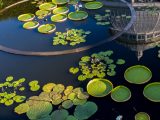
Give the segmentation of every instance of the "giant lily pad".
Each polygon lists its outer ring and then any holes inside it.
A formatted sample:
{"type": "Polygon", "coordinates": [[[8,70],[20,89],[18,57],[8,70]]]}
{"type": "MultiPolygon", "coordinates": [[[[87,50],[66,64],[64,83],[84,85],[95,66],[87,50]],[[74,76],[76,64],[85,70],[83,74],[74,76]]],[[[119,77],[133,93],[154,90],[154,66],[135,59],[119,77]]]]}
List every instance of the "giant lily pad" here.
{"type": "Polygon", "coordinates": [[[32,21],[35,17],[35,15],[30,13],[26,14],[23,14],[19,16],[18,15],[18,20],[21,21],[25,22],[32,21]]]}
{"type": "Polygon", "coordinates": [[[93,1],[95,2],[88,2],[85,4],[85,8],[88,9],[98,9],[104,6],[103,5],[101,2],[93,1]]]}
{"type": "Polygon", "coordinates": [[[144,96],[151,101],[156,102],[160,102],[160,93],[159,95],[160,91],[160,82],[154,82],[149,84],[144,88],[143,92],[144,96]]]}
{"type": "Polygon", "coordinates": [[[144,112],[140,112],[135,115],[135,120],[150,120],[150,116],[148,114],[144,112]]]}
{"type": "Polygon", "coordinates": [[[131,98],[131,94],[130,90],[126,87],[121,85],[122,86],[118,86],[113,89],[111,93],[111,97],[114,101],[119,102],[123,102],[127,101],[131,98]]]}
{"type": "Polygon", "coordinates": [[[68,18],[72,20],[83,20],[87,18],[88,17],[88,13],[84,11],[78,11],[74,12],[70,12],[68,15],[68,18]]]}
{"type": "Polygon", "coordinates": [[[46,24],[42,25],[38,27],[38,31],[41,33],[48,34],[54,32],[56,30],[56,26],[53,24],[46,24]]]}
{"type": "Polygon", "coordinates": [[[69,12],[69,9],[66,7],[59,7],[53,10],[53,14],[65,14],[69,12]]]}
{"type": "Polygon", "coordinates": [[[42,17],[43,18],[50,14],[50,11],[46,10],[38,10],[38,12],[37,10],[35,14],[39,17],[42,17]]]}
{"type": "Polygon", "coordinates": [[[66,20],[67,20],[67,15],[65,14],[55,14],[57,15],[53,15],[51,18],[51,21],[56,22],[62,22],[66,20]]]}
{"type": "Polygon", "coordinates": [[[103,97],[109,94],[113,88],[113,85],[109,80],[105,79],[101,79],[97,78],[92,80],[87,84],[87,92],[91,95],[95,97],[103,97]]]}
{"type": "Polygon", "coordinates": [[[67,0],[52,0],[52,2],[58,5],[62,5],[67,3],[69,1],[67,0]]]}
{"type": "Polygon", "coordinates": [[[127,82],[128,81],[129,83],[138,84],[143,84],[149,81],[152,77],[152,73],[147,67],[140,65],[136,65],[134,66],[129,67],[126,71],[125,70],[124,76],[127,82]]]}
{"type": "Polygon", "coordinates": [[[31,21],[24,23],[23,28],[28,29],[33,29],[39,26],[39,23],[36,21],[31,21]]]}
{"type": "Polygon", "coordinates": [[[39,6],[39,9],[42,10],[52,10],[56,8],[57,6],[57,5],[51,2],[47,2],[49,3],[44,3],[39,6]]]}
{"type": "Polygon", "coordinates": [[[34,106],[31,106],[27,112],[27,115],[29,119],[39,119],[50,114],[52,110],[52,104],[48,102],[37,102],[39,103],[32,105],[34,106]]]}
{"type": "Polygon", "coordinates": [[[82,120],[90,118],[93,114],[95,114],[98,109],[97,105],[93,102],[89,102],[85,103],[86,104],[76,106],[74,113],[74,115],[77,119],[82,120]]]}

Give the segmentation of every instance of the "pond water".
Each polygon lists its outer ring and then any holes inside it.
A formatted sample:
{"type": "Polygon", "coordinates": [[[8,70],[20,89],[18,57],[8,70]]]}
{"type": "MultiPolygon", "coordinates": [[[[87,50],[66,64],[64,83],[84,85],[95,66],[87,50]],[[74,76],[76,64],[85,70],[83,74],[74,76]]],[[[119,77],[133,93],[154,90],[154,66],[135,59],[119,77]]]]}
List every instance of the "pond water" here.
{"type": "MultiPolygon", "coordinates": [[[[61,83],[65,85],[72,85],[76,87],[80,86],[85,88],[87,82],[77,82],[77,76],[68,73],[68,69],[72,66],[78,65],[80,58],[86,55],[91,55],[92,53],[109,50],[114,50],[113,60],[114,59],[122,58],[126,60],[126,64],[123,65],[116,68],[117,74],[113,77],[106,77],[112,81],[114,86],[120,85],[124,85],[131,89],[132,94],[132,98],[127,102],[121,103],[117,103],[112,100],[109,96],[102,98],[98,98],[90,97],[89,101],[93,101],[99,106],[98,112],[89,119],[92,120],[115,120],[117,115],[123,115],[123,120],[133,120],[136,113],[141,111],[145,112],[149,114],[152,120],[158,120],[159,118],[160,104],[148,101],[143,95],[143,89],[146,84],[140,85],[135,85],[127,83],[124,78],[124,71],[130,66],[139,64],[147,66],[153,72],[153,76],[150,82],[159,81],[160,79],[159,71],[160,69],[160,59],[157,58],[157,54],[158,48],[154,48],[149,50],[144,51],[144,56],[138,61],[134,51],[132,51],[121,44],[121,45],[115,40],[92,49],[78,53],[59,56],[42,57],[30,56],[21,56],[7,53],[0,51],[0,81],[3,82],[6,76],[11,75],[15,76],[16,79],[23,77],[27,78],[27,81],[35,80],[39,80],[40,84],[43,85],[49,82],[61,83]]],[[[46,51],[50,51],[71,49],[70,46],[60,46],[52,47],[52,40],[53,34],[46,35],[38,33],[36,30],[24,30],[22,27],[22,23],[17,20],[17,16],[24,13],[32,12],[36,11],[35,7],[28,2],[17,6],[15,8],[7,10],[4,14],[0,15],[0,44],[8,47],[15,48],[21,50],[46,51]]],[[[57,24],[57,31],[63,31],[67,28],[80,28],[85,30],[89,30],[93,32],[93,34],[88,36],[88,42],[83,44],[79,45],[79,47],[92,44],[97,42],[101,40],[104,40],[112,36],[109,31],[109,27],[92,25],[96,23],[95,19],[93,17],[93,11],[89,11],[90,17],[85,21],[78,22],[68,21],[62,23],[57,24]]],[[[16,104],[9,107],[3,106],[5,105],[0,105],[0,120],[27,120],[27,117],[24,115],[17,115],[13,110],[16,104]]],[[[38,95],[38,92],[24,91],[26,92],[22,93],[28,96],[38,95]]],[[[97,12],[100,13],[104,10],[102,9],[97,12]]],[[[71,10],[75,10],[72,7],[71,10]]]]}

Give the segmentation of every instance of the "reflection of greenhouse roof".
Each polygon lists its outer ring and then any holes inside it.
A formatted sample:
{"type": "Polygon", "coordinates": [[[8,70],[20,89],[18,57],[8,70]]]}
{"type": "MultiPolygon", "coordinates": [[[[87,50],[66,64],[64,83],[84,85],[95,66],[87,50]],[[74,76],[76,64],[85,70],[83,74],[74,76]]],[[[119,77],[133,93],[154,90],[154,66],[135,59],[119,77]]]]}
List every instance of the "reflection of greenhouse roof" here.
{"type": "MultiPolygon", "coordinates": [[[[126,33],[133,34],[144,34],[151,33],[155,32],[160,31],[160,11],[149,11],[151,10],[141,11],[137,10],[136,12],[136,16],[137,16],[135,23],[132,26],[126,33]]],[[[123,29],[121,26],[121,23],[125,23],[124,22],[122,18],[119,22],[118,18],[116,22],[115,20],[116,23],[112,23],[113,28],[119,31],[123,29]]]]}

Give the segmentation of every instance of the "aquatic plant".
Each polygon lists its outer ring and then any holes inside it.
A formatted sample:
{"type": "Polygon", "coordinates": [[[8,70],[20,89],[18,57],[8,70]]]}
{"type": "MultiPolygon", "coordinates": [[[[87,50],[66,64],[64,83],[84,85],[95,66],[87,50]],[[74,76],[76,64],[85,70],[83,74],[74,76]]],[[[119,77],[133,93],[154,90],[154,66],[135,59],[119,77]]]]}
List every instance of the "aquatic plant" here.
{"type": "Polygon", "coordinates": [[[67,14],[69,12],[69,8],[65,7],[59,7],[53,10],[53,14],[67,14]]]}
{"type": "Polygon", "coordinates": [[[52,2],[58,5],[63,5],[69,2],[67,1],[69,0],[52,0],[52,2]]]}
{"type": "Polygon", "coordinates": [[[131,91],[126,87],[122,85],[115,87],[111,92],[111,97],[114,101],[119,102],[124,102],[128,101],[131,97],[131,91]]]}
{"type": "Polygon", "coordinates": [[[90,9],[93,10],[98,9],[102,7],[103,7],[103,3],[102,2],[92,1],[94,2],[89,2],[85,3],[85,7],[86,9],[90,9]]]}
{"type": "Polygon", "coordinates": [[[42,10],[49,10],[49,11],[54,9],[58,6],[57,5],[51,2],[46,2],[48,3],[44,3],[39,6],[39,9],[42,10]]]}
{"type": "Polygon", "coordinates": [[[103,97],[109,94],[113,88],[113,85],[109,80],[105,79],[101,79],[97,78],[95,79],[94,79],[90,81],[89,82],[87,85],[87,91],[91,96],[98,97],[103,97]]]}
{"type": "MultiPolygon", "coordinates": [[[[69,0],[68,4],[74,5],[78,3],[80,0],[69,0]]],[[[82,1],[83,0],[81,0],[81,1],[82,1]]]]}
{"type": "Polygon", "coordinates": [[[145,112],[140,112],[135,115],[135,120],[150,120],[150,116],[145,112]]]}
{"type": "Polygon", "coordinates": [[[47,16],[51,14],[51,12],[47,10],[37,10],[39,11],[35,11],[37,12],[35,13],[38,18],[38,19],[42,19],[47,16]]]}
{"type": "Polygon", "coordinates": [[[67,15],[65,14],[55,14],[57,15],[53,15],[51,18],[51,21],[56,22],[63,22],[67,20],[67,15]]]}
{"type": "Polygon", "coordinates": [[[39,23],[35,21],[31,21],[24,23],[23,28],[28,29],[33,29],[39,26],[39,23]]]}
{"type": "Polygon", "coordinates": [[[110,22],[109,17],[110,19],[110,14],[106,13],[108,14],[103,15],[97,14],[95,16],[96,21],[97,19],[97,23],[95,24],[100,25],[109,25],[110,24],[109,20],[110,22]]]}
{"type": "Polygon", "coordinates": [[[40,88],[39,82],[36,80],[32,80],[34,81],[29,82],[30,90],[33,91],[38,91],[40,88]]]}
{"type": "Polygon", "coordinates": [[[35,15],[30,13],[26,14],[23,14],[19,16],[18,15],[18,20],[21,21],[25,22],[32,21],[35,17],[35,15]]]}
{"type": "Polygon", "coordinates": [[[129,82],[129,83],[136,84],[143,84],[149,81],[152,77],[152,73],[149,69],[149,68],[146,67],[141,65],[134,65],[136,66],[132,66],[127,69],[124,74],[125,80],[129,82]]]}
{"type": "Polygon", "coordinates": [[[70,73],[75,74],[79,72],[79,68],[77,68],[71,67],[69,70],[70,73]]]}
{"type": "Polygon", "coordinates": [[[68,14],[68,18],[71,20],[73,20],[77,21],[86,19],[88,17],[88,13],[84,11],[74,11],[76,12],[71,12],[68,14]]]}
{"type": "Polygon", "coordinates": [[[26,98],[25,96],[17,95],[17,91],[23,91],[25,88],[21,85],[25,82],[25,78],[22,78],[18,80],[14,80],[14,77],[13,76],[10,76],[6,77],[6,79],[4,83],[0,83],[0,104],[5,104],[3,105],[9,106],[13,104],[14,102],[19,103],[19,102],[23,102],[26,98]]]}
{"type": "Polygon", "coordinates": [[[44,24],[40,26],[39,25],[38,30],[40,33],[49,34],[55,31],[56,30],[56,26],[53,24],[44,24]]]}
{"type": "Polygon", "coordinates": [[[56,37],[54,37],[53,44],[53,45],[57,45],[62,44],[60,45],[65,45],[70,44],[68,45],[74,46],[81,43],[81,42],[85,42],[86,41],[85,39],[87,35],[91,33],[90,31],[85,31],[82,29],[77,30],[79,29],[71,29],[69,30],[68,30],[65,32],[64,33],[60,32],[56,32],[56,37]]]}
{"type": "MultiPolygon", "coordinates": [[[[78,79],[80,81],[88,80],[86,79],[98,78],[96,77],[100,78],[103,78],[107,76],[107,75],[110,76],[115,76],[116,74],[116,70],[115,72],[116,66],[116,65],[112,59],[110,58],[113,53],[113,51],[112,50],[108,50],[108,51],[96,53],[94,53],[90,56],[83,56],[79,62],[79,70],[80,70],[77,74],[80,72],[80,76],[79,74],[78,79]]],[[[126,61],[122,59],[120,60],[121,64],[118,63],[120,62],[115,62],[119,65],[121,65],[125,63],[124,61],[126,61]],[[123,60],[123,62],[121,61],[123,60]]],[[[74,68],[73,66],[72,68],[74,68]]]]}
{"type": "Polygon", "coordinates": [[[68,117],[69,113],[67,110],[63,109],[59,110],[52,111],[54,112],[51,114],[51,118],[54,120],[64,120],[68,117]]]}
{"type": "Polygon", "coordinates": [[[149,100],[153,102],[160,102],[160,93],[159,95],[160,89],[160,82],[154,82],[152,83],[151,83],[145,86],[144,90],[143,91],[143,95],[149,100]]]}

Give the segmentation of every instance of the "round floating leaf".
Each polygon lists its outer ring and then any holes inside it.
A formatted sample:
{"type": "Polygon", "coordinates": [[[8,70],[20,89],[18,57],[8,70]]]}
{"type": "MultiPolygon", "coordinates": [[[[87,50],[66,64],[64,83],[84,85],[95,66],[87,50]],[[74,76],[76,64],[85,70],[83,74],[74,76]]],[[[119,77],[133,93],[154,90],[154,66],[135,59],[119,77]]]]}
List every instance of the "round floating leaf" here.
{"type": "Polygon", "coordinates": [[[37,10],[35,14],[39,17],[40,16],[41,17],[45,17],[50,14],[50,11],[46,10],[38,10],[38,12],[37,10]]]}
{"type": "Polygon", "coordinates": [[[38,91],[40,89],[40,85],[34,85],[36,86],[31,86],[30,89],[32,91],[38,91]]]}
{"type": "Polygon", "coordinates": [[[116,63],[116,64],[120,65],[125,64],[125,60],[121,59],[118,59],[116,63]]]}
{"type": "Polygon", "coordinates": [[[55,110],[51,115],[52,120],[66,120],[69,114],[67,110],[62,109],[60,110],[55,110]]]}
{"type": "Polygon", "coordinates": [[[27,103],[23,103],[21,104],[16,107],[15,106],[14,112],[18,113],[16,114],[21,114],[26,113],[29,109],[29,105],[27,103]]]}
{"type": "Polygon", "coordinates": [[[57,15],[53,15],[51,18],[51,21],[56,22],[62,22],[67,20],[67,15],[65,14],[55,14],[57,15]]]}
{"type": "Polygon", "coordinates": [[[28,29],[33,29],[39,26],[39,23],[35,21],[31,21],[24,23],[23,28],[28,29]]]}
{"type": "Polygon", "coordinates": [[[38,84],[39,82],[36,80],[32,80],[34,81],[29,82],[29,86],[34,86],[38,84]]]}
{"type": "Polygon", "coordinates": [[[75,98],[73,100],[73,104],[76,105],[82,105],[86,103],[87,101],[87,99],[83,99],[75,98]]]}
{"type": "Polygon", "coordinates": [[[73,106],[73,102],[71,100],[67,100],[63,102],[62,105],[63,108],[68,109],[72,107],[73,106]]]}
{"type": "Polygon", "coordinates": [[[71,67],[69,70],[70,73],[75,74],[79,72],[79,68],[75,67],[77,68],[71,67]]]}
{"type": "Polygon", "coordinates": [[[6,106],[9,106],[13,104],[15,102],[12,100],[6,100],[5,103],[6,106]]]}
{"type": "Polygon", "coordinates": [[[65,14],[69,12],[69,9],[66,7],[59,7],[53,10],[53,14],[65,14]]]}
{"type": "Polygon", "coordinates": [[[6,78],[6,82],[7,80],[8,82],[13,80],[15,78],[13,76],[9,76],[6,78]]]}
{"type": "Polygon", "coordinates": [[[25,89],[25,87],[21,87],[20,86],[19,91],[24,91],[25,89]]]}
{"type": "Polygon", "coordinates": [[[113,88],[113,85],[109,80],[105,79],[100,79],[96,78],[98,79],[94,79],[90,81],[87,85],[87,92],[91,95],[95,97],[103,97],[109,94],[113,88]]]}
{"type": "Polygon", "coordinates": [[[114,101],[119,102],[123,102],[128,101],[131,97],[131,92],[127,87],[120,85],[122,86],[118,86],[113,89],[111,93],[111,97],[114,101]]]}
{"type": "Polygon", "coordinates": [[[103,5],[101,2],[93,1],[95,2],[88,2],[85,4],[85,8],[88,9],[98,9],[104,6],[103,5]]]}
{"type": "Polygon", "coordinates": [[[52,0],[52,2],[58,5],[62,5],[67,3],[69,1],[67,0],[52,0]]]}
{"type": "Polygon", "coordinates": [[[69,115],[66,120],[79,120],[77,118],[72,115],[69,115]]]}
{"type": "Polygon", "coordinates": [[[54,32],[56,30],[56,26],[53,24],[46,24],[42,25],[38,27],[38,31],[41,33],[48,34],[54,32]]]}
{"type": "Polygon", "coordinates": [[[42,88],[44,92],[51,92],[56,85],[57,84],[51,83],[47,83],[47,84],[42,87],[44,88],[42,88]]]}
{"type": "Polygon", "coordinates": [[[160,93],[159,95],[160,91],[160,82],[154,82],[149,84],[144,88],[143,92],[144,96],[151,101],[156,102],[160,102],[160,93]]]}
{"type": "Polygon", "coordinates": [[[19,16],[18,15],[18,20],[21,21],[25,22],[33,20],[35,17],[35,15],[30,13],[26,14],[23,14],[19,16]]]}
{"type": "Polygon", "coordinates": [[[47,2],[49,3],[44,3],[39,6],[39,9],[42,10],[52,10],[56,8],[57,6],[57,5],[51,2],[47,2]]]}
{"type": "Polygon", "coordinates": [[[74,116],[78,119],[83,120],[84,119],[88,119],[94,114],[95,114],[98,109],[97,105],[93,102],[89,102],[85,103],[86,104],[76,106],[74,113],[74,116]]]}
{"type": "Polygon", "coordinates": [[[27,115],[29,119],[39,119],[44,117],[45,116],[49,115],[51,113],[52,109],[52,104],[48,102],[38,102],[38,103],[31,106],[27,112],[27,115]]]}
{"type": "Polygon", "coordinates": [[[148,114],[144,112],[140,112],[135,115],[135,120],[150,120],[150,116],[148,114]]]}
{"type": "Polygon", "coordinates": [[[23,102],[26,98],[26,96],[23,96],[17,95],[13,97],[13,100],[18,103],[23,102]]]}
{"type": "Polygon", "coordinates": [[[136,65],[134,66],[129,67],[126,71],[125,70],[124,76],[127,82],[128,81],[129,83],[138,84],[143,84],[149,81],[152,77],[152,73],[147,67],[140,65],[136,65]]]}
{"type": "Polygon", "coordinates": [[[70,12],[68,15],[68,18],[72,20],[83,20],[87,18],[88,17],[88,13],[84,11],[78,11],[74,12],[70,12]]]}
{"type": "Polygon", "coordinates": [[[68,99],[73,100],[75,99],[76,95],[76,93],[71,93],[68,95],[68,99]]]}

